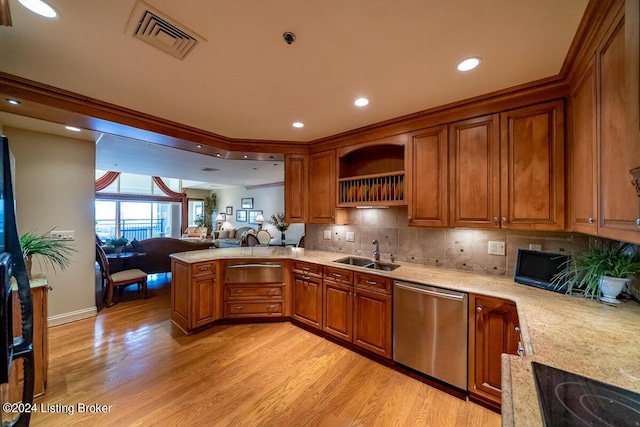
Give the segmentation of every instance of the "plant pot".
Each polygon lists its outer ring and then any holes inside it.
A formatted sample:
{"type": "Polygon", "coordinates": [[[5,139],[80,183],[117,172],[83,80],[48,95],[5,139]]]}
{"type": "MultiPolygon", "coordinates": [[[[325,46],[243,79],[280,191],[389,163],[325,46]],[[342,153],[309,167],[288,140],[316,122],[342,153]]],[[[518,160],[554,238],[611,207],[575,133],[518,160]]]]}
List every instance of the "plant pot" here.
{"type": "Polygon", "coordinates": [[[281,242],[282,246],[284,246],[285,238],[285,232],[281,232],[281,242]]]}
{"type": "Polygon", "coordinates": [[[116,255],[120,255],[123,251],[124,247],[122,246],[116,246],[114,249],[114,251],[116,255]]]}
{"type": "Polygon", "coordinates": [[[29,279],[32,279],[32,256],[30,255],[24,259],[26,269],[28,276],[29,279]]]}
{"type": "Polygon", "coordinates": [[[606,276],[602,276],[600,279],[600,288],[602,295],[599,299],[601,301],[613,304],[618,304],[620,301],[615,298],[621,293],[625,286],[631,280],[627,278],[617,278],[606,276]]]}

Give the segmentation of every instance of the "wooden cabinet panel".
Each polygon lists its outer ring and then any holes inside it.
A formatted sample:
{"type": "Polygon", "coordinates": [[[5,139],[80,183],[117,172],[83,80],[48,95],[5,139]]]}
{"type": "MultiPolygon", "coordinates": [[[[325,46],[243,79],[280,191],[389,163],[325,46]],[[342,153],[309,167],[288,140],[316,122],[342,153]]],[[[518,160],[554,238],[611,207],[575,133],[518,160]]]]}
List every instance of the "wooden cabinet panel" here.
{"type": "Polygon", "coordinates": [[[335,151],[331,150],[326,152],[316,153],[309,156],[309,209],[308,222],[313,223],[333,223],[335,218],[336,196],[336,160],[335,151]]]}
{"type": "Polygon", "coordinates": [[[448,225],[447,186],[447,126],[440,126],[411,134],[409,147],[410,169],[410,185],[408,201],[408,217],[410,225],[435,226],[444,226],[448,225]]]}
{"type": "Polygon", "coordinates": [[[547,103],[501,113],[501,154],[502,164],[501,195],[502,227],[506,228],[540,230],[563,230],[565,226],[564,221],[564,139],[563,106],[562,100],[547,103]]]}
{"type": "Polygon", "coordinates": [[[628,96],[625,86],[625,56],[626,52],[625,41],[625,23],[623,11],[620,11],[601,45],[598,49],[598,92],[600,104],[599,114],[600,138],[599,156],[600,184],[599,195],[600,199],[599,224],[598,234],[604,237],[640,243],[640,235],[636,222],[640,215],[638,207],[638,196],[634,188],[629,183],[631,176],[628,171],[640,165],[635,163],[639,154],[631,155],[629,148],[637,145],[633,138],[627,139],[627,106],[628,96]]]}
{"type": "Polygon", "coordinates": [[[217,265],[216,261],[203,262],[191,264],[172,259],[172,279],[171,294],[172,304],[171,319],[174,324],[187,333],[211,323],[220,317],[221,303],[220,298],[221,292],[217,280],[217,265]]]}
{"type": "Polygon", "coordinates": [[[285,191],[285,217],[287,222],[292,223],[302,223],[307,222],[307,205],[308,183],[308,156],[304,155],[285,155],[285,183],[284,187],[285,191]]]}
{"type": "Polygon", "coordinates": [[[391,334],[392,330],[391,315],[392,315],[391,300],[391,296],[365,290],[354,288],[353,343],[365,349],[387,358],[392,358],[392,338],[391,334]]]}
{"type": "Polygon", "coordinates": [[[499,409],[501,395],[501,353],[517,354],[519,336],[517,328],[518,324],[516,307],[513,302],[495,298],[476,295],[472,295],[470,301],[470,321],[472,321],[469,347],[470,351],[469,364],[469,390],[471,394],[499,409]]]}
{"type": "Polygon", "coordinates": [[[215,277],[207,277],[193,280],[193,301],[192,308],[193,310],[190,324],[191,328],[196,328],[207,324],[216,319],[215,312],[215,289],[216,278],[215,277]]]}
{"type": "Polygon", "coordinates": [[[391,294],[392,284],[392,280],[388,278],[383,277],[371,274],[356,272],[355,277],[354,286],[361,288],[369,289],[387,294],[391,294]]]}
{"type": "Polygon", "coordinates": [[[353,314],[353,286],[339,283],[325,279],[323,282],[324,298],[323,329],[325,332],[349,342],[352,342],[353,314]]]}
{"type": "Polygon", "coordinates": [[[573,230],[590,234],[597,234],[597,181],[596,110],[596,85],[595,62],[591,61],[571,95],[572,105],[572,132],[573,136],[571,144],[571,223],[573,230]]]}
{"type": "Polygon", "coordinates": [[[248,286],[238,285],[233,285],[225,284],[225,293],[224,297],[226,301],[256,299],[282,299],[283,295],[283,284],[276,284],[267,286],[261,285],[248,286]]]}
{"type": "Polygon", "coordinates": [[[293,272],[315,277],[322,277],[322,266],[316,264],[297,261],[293,261],[293,272]]]}
{"type": "Polygon", "coordinates": [[[280,316],[282,315],[282,302],[278,301],[274,301],[272,302],[229,302],[225,303],[225,317],[229,318],[250,317],[257,317],[280,316]]]}
{"type": "Polygon", "coordinates": [[[449,126],[449,155],[450,226],[457,227],[495,228],[500,227],[500,151],[499,128],[499,114],[487,116],[461,121],[449,126]]]}
{"type": "Polygon", "coordinates": [[[294,272],[293,279],[293,303],[292,314],[295,319],[314,327],[320,329],[322,328],[322,320],[323,294],[322,279],[300,274],[294,272]]]}

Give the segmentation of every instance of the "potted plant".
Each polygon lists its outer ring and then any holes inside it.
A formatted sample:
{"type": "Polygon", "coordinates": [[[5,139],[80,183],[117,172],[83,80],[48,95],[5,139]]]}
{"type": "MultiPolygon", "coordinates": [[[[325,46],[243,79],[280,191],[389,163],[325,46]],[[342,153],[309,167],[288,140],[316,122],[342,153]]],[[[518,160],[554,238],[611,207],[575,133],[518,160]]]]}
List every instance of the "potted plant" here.
{"type": "Polygon", "coordinates": [[[566,293],[571,293],[576,288],[583,290],[585,297],[599,297],[601,301],[612,303],[618,303],[617,297],[629,281],[631,276],[640,272],[640,255],[632,253],[632,245],[613,241],[603,242],[602,248],[590,248],[569,260],[562,271],[554,276],[553,282],[558,290],[566,286],[566,293]]]}
{"type": "Polygon", "coordinates": [[[39,256],[55,270],[57,265],[64,271],[70,264],[69,256],[78,250],[68,246],[65,242],[53,239],[50,237],[49,233],[38,235],[32,232],[28,232],[20,236],[19,240],[28,275],[31,279],[32,258],[35,254],[39,256]]]}
{"type": "Polygon", "coordinates": [[[271,219],[266,221],[268,223],[275,226],[281,234],[281,242],[284,246],[285,236],[285,231],[289,228],[290,224],[285,221],[285,217],[284,213],[278,212],[271,215],[271,219]]]}
{"type": "Polygon", "coordinates": [[[216,207],[216,200],[217,198],[216,193],[212,193],[211,195],[204,198],[203,203],[203,213],[198,215],[194,221],[197,226],[207,228],[207,233],[213,232],[213,213],[216,207]]]}
{"type": "Polygon", "coordinates": [[[116,237],[118,238],[113,237],[108,239],[106,239],[105,243],[110,246],[113,246],[116,254],[120,254],[121,253],[128,242],[128,239],[123,236],[124,237],[116,237]]]}

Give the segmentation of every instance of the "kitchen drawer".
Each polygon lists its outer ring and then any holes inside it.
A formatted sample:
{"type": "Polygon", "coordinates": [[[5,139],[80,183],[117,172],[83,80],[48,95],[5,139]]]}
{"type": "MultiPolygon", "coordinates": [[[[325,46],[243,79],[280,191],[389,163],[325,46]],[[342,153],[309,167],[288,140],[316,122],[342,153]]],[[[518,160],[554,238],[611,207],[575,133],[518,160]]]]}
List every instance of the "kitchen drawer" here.
{"type": "Polygon", "coordinates": [[[293,261],[293,271],[304,274],[304,275],[318,277],[322,277],[322,266],[298,261],[293,261]]]}
{"type": "Polygon", "coordinates": [[[369,289],[388,294],[391,294],[392,283],[392,279],[386,278],[379,276],[356,272],[355,275],[355,281],[354,286],[369,289]]]}
{"type": "Polygon", "coordinates": [[[192,265],[192,277],[195,277],[211,275],[216,273],[215,261],[206,262],[198,263],[192,265]]]}
{"type": "Polygon", "coordinates": [[[224,289],[224,300],[227,301],[233,300],[260,299],[282,299],[282,285],[263,286],[265,285],[253,286],[229,285],[225,285],[224,289]]]}
{"type": "Polygon", "coordinates": [[[351,271],[329,267],[324,267],[324,277],[326,280],[330,280],[334,282],[348,285],[352,285],[353,277],[353,272],[351,271]]]}
{"type": "Polygon", "coordinates": [[[236,317],[246,317],[269,316],[282,316],[282,302],[227,302],[225,305],[225,317],[231,318],[236,317]]]}

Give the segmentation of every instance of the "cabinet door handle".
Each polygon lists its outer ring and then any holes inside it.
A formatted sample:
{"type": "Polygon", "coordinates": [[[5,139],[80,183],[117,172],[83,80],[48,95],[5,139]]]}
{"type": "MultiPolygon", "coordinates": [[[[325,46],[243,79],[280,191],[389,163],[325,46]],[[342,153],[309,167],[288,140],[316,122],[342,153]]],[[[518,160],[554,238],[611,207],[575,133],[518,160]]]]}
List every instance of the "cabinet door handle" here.
{"type": "Polygon", "coordinates": [[[636,219],[636,226],[639,227],[640,227],[640,218],[636,219]]]}
{"type": "Polygon", "coordinates": [[[515,329],[515,331],[516,333],[520,333],[520,328],[516,326],[515,329]]]}
{"type": "Polygon", "coordinates": [[[591,216],[590,219],[589,217],[587,221],[589,224],[593,224],[594,220],[591,216]]]}
{"type": "Polygon", "coordinates": [[[504,216],[502,217],[502,221],[503,223],[507,223],[509,222],[506,216],[504,216]]]}
{"type": "Polygon", "coordinates": [[[410,216],[409,214],[408,219],[411,220],[412,218],[411,214],[410,216]]]}
{"type": "Polygon", "coordinates": [[[483,308],[479,306],[477,308],[476,306],[476,311],[479,313],[483,311],[483,308]]]}
{"type": "Polygon", "coordinates": [[[494,223],[495,222],[499,222],[499,217],[495,216],[493,218],[494,223]]]}

